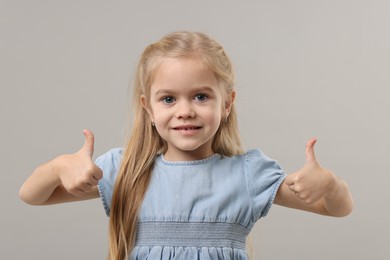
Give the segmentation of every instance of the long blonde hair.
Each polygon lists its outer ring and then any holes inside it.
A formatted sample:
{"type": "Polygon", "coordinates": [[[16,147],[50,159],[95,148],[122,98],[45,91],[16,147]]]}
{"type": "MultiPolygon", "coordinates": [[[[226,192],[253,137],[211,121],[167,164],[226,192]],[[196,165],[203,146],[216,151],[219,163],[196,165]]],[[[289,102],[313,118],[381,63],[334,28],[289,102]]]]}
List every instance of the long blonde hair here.
{"type": "MultiPolygon", "coordinates": [[[[165,58],[198,58],[213,74],[218,82],[225,100],[224,105],[232,103],[231,96],[234,86],[234,76],[231,62],[220,44],[203,33],[189,32],[175,32],[164,37],[159,41],[148,46],[141,56],[137,69],[133,96],[134,116],[132,130],[127,140],[121,164],[114,189],[110,214],[109,231],[109,260],[122,260],[128,258],[135,244],[137,229],[138,214],[146,191],[150,181],[155,159],[158,154],[163,153],[168,149],[165,142],[159,135],[153,126],[150,118],[141,104],[141,94],[149,103],[150,97],[150,89],[156,69],[165,58]]],[[[238,131],[235,108],[233,102],[228,118],[223,117],[219,128],[213,140],[212,147],[213,152],[226,156],[242,154],[241,146],[238,131]]]]}

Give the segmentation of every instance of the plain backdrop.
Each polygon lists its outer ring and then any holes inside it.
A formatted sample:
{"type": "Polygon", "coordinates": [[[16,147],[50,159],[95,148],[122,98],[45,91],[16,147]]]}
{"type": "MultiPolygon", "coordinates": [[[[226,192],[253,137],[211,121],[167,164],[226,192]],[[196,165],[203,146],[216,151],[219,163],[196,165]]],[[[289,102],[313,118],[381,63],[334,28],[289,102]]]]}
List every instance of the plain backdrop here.
{"type": "Polygon", "coordinates": [[[170,32],[178,30],[200,31],[209,34],[225,47],[235,65],[238,115],[243,142],[246,148],[261,148],[266,154],[280,162],[287,173],[300,169],[305,159],[305,143],[313,136],[318,138],[316,149],[317,158],[323,166],[331,169],[349,183],[356,205],[354,212],[346,218],[332,218],[274,206],[267,217],[259,221],[251,234],[253,242],[253,259],[390,259],[388,244],[390,230],[388,222],[390,210],[388,196],[389,176],[390,112],[390,1],[361,0],[297,1],[282,0],[258,1],[103,1],[99,0],[61,1],[0,0],[0,7],[0,132],[1,192],[0,237],[0,259],[105,259],[107,251],[107,233],[108,219],[99,200],[42,207],[29,206],[20,201],[17,192],[24,181],[38,165],[64,153],[73,153],[83,145],[82,128],[94,130],[96,141],[94,158],[111,148],[123,146],[128,114],[130,88],[138,58],[145,47],[170,32]]]}

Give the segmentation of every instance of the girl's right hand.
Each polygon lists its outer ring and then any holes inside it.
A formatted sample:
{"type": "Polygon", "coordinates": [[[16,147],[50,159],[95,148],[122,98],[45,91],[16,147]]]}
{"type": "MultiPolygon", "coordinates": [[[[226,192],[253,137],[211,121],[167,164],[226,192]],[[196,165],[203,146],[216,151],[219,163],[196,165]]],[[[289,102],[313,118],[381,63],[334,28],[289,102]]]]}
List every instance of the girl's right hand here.
{"type": "Polygon", "coordinates": [[[81,198],[93,189],[93,187],[97,186],[99,180],[102,178],[103,174],[100,168],[92,161],[92,157],[94,152],[94,136],[92,132],[88,130],[84,130],[85,142],[81,149],[77,152],[73,154],[68,154],[60,156],[56,159],[56,169],[59,177],[63,186],[67,192],[81,198]]]}
{"type": "Polygon", "coordinates": [[[43,205],[60,203],[83,200],[95,198],[99,197],[99,192],[97,186],[98,182],[103,176],[102,170],[92,161],[92,157],[94,150],[94,137],[92,132],[88,130],[84,130],[85,141],[83,146],[77,153],[62,155],[49,162],[37,167],[30,177],[23,184],[19,192],[20,198],[25,202],[32,205],[43,205]]]}

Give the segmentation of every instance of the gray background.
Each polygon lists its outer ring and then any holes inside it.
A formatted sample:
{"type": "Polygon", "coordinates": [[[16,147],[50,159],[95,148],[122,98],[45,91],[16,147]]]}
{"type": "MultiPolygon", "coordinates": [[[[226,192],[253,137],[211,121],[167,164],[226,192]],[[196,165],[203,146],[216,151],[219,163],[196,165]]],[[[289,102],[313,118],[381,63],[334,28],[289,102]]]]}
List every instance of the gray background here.
{"type": "Polygon", "coordinates": [[[1,169],[0,259],[104,259],[107,251],[107,219],[99,200],[43,207],[31,207],[18,200],[18,189],[36,166],[60,154],[78,151],[83,142],[82,128],[92,129],[96,136],[95,157],[111,148],[122,145],[129,103],[128,90],[138,58],[145,46],[169,32],[182,29],[200,31],[210,34],[225,46],[235,65],[237,77],[237,102],[241,134],[246,148],[259,147],[282,164],[287,173],[300,169],[304,162],[304,147],[307,140],[313,136],[318,137],[317,156],[323,166],[331,169],[348,182],[357,205],[351,216],[341,219],[331,218],[275,206],[267,217],[258,222],[252,234],[255,259],[389,259],[389,207],[388,202],[390,130],[389,118],[390,54],[390,1],[198,1],[34,1],[2,0],[0,4],[0,87],[0,112],[1,120],[0,151],[1,169]]]}

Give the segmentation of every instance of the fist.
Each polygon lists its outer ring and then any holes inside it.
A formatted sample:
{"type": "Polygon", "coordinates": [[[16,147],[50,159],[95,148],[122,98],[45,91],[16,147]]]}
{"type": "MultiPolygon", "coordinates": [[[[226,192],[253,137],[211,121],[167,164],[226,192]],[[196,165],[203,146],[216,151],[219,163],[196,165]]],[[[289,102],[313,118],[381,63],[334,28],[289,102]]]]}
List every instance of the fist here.
{"type": "Polygon", "coordinates": [[[94,136],[92,132],[88,130],[84,130],[85,142],[81,149],[77,152],[73,154],[63,155],[58,158],[60,166],[61,165],[59,174],[62,184],[67,191],[72,194],[78,197],[82,197],[89,191],[91,191],[93,186],[97,186],[99,180],[102,178],[103,174],[100,168],[96,166],[92,159],[93,154],[94,150],[94,136]]]}
{"type": "Polygon", "coordinates": [[[314,203],[330,194],[335,189],[336,185],[336,179],[334,174],[330,171],[326,169],[321,167],[317,160],[315,156],[314,150],[314,146],[317,140],[312,138],[306,145],[306,161],[303,167],[298,171],[287,176],[284,183],[288,186],[289,190],[301,199],[305,203],[310,204],[314,203]]]}

